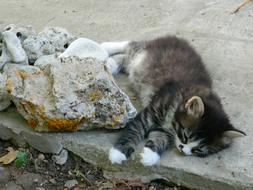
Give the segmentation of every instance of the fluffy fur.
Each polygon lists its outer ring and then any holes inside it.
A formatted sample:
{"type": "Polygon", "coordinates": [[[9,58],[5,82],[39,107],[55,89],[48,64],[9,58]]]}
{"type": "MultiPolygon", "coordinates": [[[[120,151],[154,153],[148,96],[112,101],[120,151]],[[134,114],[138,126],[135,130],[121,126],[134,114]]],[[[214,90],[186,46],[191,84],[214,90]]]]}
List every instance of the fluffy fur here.
{"type": "MultiPolygon", "coordinates": [[[[145,138],[147,138],[141,162],[145,165],[155,165],[164,151],[174,146],[181,152],[186,155],[192,155],[202,157],[215,153],[229,146],[234,137],[246,135],[245,133],[233,127],[224,111],[219,98],[212,90],[212,81],[200,57],[190,45],[184,40],[169,36],[149,41],[114,43],[103,43],[102,46],[109,52],[113,52],[112,57],[116,56],[119,70],[123,71],[129,74],[129,79],[143,104],[143,108],[133,120],[128,123],[120,137],[113,147],[128,158],[134,152],[136,145],[145,138]],[[146,155],[154,155],[150,157],[146,155]]],[[[112,162],[117,163],[113,159],[112,162]]]]}

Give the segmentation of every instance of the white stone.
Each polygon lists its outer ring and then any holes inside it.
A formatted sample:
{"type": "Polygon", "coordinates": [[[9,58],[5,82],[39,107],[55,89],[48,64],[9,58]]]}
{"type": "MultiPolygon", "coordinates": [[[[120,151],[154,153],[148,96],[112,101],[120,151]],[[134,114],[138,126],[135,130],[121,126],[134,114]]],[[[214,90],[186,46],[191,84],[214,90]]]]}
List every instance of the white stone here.
{"type": "Polygon", "coordinates": [[[22,44],[23,42],[27,37],[31,36],[35,36],[36,34],[36,32],[34,28],[30,25],[24,26],[20,26],[12,24],[9,24],[11,25],[7,25],[4,29],[3,32],[6,31],[10,31],[14,33],[15,33],[15,34],[20,40],[22,44]]]}
{"type": "Polygon", "coordinates": [[[2,33],[2,39],[3,45],[2,50],[2,54],[0,58],[0,69],[2,69],[5,64],[9,62],[17,63],[28,64],[28,61],[26,53],[22,47],[21,41],[20,40],[16,35],[14,32],[7,30],[2,33]]]}

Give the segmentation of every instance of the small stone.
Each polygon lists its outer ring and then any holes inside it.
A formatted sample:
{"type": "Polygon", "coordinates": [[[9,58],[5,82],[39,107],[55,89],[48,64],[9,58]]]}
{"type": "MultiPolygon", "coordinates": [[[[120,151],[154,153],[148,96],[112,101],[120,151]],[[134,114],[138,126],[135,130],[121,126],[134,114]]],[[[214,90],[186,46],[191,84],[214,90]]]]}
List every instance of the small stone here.
{"type": "Polygon", "coordinates": [[[65,182],[64,187],[70,188],[69,189],[74,187],[74,186],[78,185],[78,181],[76,180],[69,180],[65,182]]]}
{"type": "Polygon", "coordinates": [[[8,182],[10,178],[10,173],[8,169],[0,166],[0,187],[8,182]]]}
{"type": "Polygon", "coordinates": [[[68,151],[64,149],[63,148],[59,155],[53,155],[52,158],[56,164],[63,165],[67,162],[68,156],[68,151]]]}
{"type": "Polygon", "coordinates": [[[44,160],[45,158],[44,154],[40,153],[38,156],[39,161],[40,160],[44,160]]]}
{"type": "Polygon", "coordinates": [[[51,178],[50,180],[49,178],[49,182],[53,184],[56,184],[57,183],[55,179],[51,178]]]}
{"type": "Polygon", "coordinates": [[[23,174],[19,177],[17,179],[17,183],[18,185],[22,185],[24,188],[25,189],[30,189],[34,183],[40,183],[42,182],[42,178],[39,174],[31,173],[25,173],[23,174]]]}
{"type": "Polygon", "coordinates": [[[3,43],[2,52],[0,59],[0,69],[2,69],[5,64],[9,62],[25,64],[28,64],[28,61],[26,53],[23,48],[20,40],[13,31],[4,31],[2,34],[2,39],[3,43]]]}
{"type": "Polygon", "coordinates": [[[45,190],[45,188],[41,187],[36,187],[35,190],[45,190]]]}
{"type": "Polygon", "coordinates": [[[19,185],[15,184],[12,180],[11,182],[7,183],[4,188],[4,190],[23,190],[23,188],[19,185]]]}

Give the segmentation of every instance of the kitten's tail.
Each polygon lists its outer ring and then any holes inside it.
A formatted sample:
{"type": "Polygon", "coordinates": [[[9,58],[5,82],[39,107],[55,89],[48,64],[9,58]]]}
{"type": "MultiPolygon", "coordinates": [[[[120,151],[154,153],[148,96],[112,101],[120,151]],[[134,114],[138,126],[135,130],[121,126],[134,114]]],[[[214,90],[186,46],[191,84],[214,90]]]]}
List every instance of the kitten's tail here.
{"type": "Polygon", "coordinates": [[[108,52],[109,56],[112,56],[116,54],[124,54],[129,45],[130,42],[128,41],[125,41],[121,42],[105,42],[101,44],[101,47],[108,52]]]}
{"type": "Polygon", "coordinates": [[[126,62],[127,52],[130,42],[128,41],[125,41],[121,42],[105,42],[101,44],[101,47],[108,52],[109,58],[107,61],[107,66],[112,73],[114,75],[118,74],[120,71],[124,70],[124,66],[126,62]]]}

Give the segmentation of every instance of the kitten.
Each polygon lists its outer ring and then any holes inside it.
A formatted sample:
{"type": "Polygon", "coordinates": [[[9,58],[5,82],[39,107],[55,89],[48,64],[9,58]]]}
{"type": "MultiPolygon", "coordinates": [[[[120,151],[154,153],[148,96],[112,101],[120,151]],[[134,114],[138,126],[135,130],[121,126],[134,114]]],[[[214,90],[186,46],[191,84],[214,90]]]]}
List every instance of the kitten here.
{"type": "Polygon", "coordinates": [[[129,157],[134,151],[137,144],[145,138],[147,139],[145,146],[141,155],[141,161],[143,165],[150,166],[156,164],[164,151],[175,146],[182,154],[204,157],[222,150],[228,147],[234,137],[244,136],[245,133],[233,127],[224,111],[219,98],[212,90],[212,81],[200,57],[190,45],[184,40],[169,36],[149,41],[133,42],[106,42],[100,45],[107,50],[110,55],[118,54],[113,57],[117,60],[117,70],[123,70],[129,74],[129,79],[142,102],[143,108],[132,121],[128,122],[122,134],[108,154],[112,163],[120,164],[129,157]],[[125,53],[124,55],[117,53],[125,53]]]}

